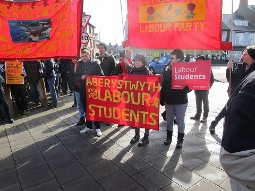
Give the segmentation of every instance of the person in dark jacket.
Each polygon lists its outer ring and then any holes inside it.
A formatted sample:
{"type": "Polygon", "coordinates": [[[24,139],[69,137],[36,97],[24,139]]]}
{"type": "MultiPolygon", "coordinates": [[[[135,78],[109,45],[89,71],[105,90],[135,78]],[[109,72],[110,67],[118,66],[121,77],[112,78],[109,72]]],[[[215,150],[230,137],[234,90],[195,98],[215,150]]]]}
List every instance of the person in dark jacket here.
{"type": "Polygon", "coordinates": [[[161,86],[162,86],[160,94],[160,103],[162,106],[165,105],[167,118],[166,116],[167,122],[167,137],[165,141],[164,142],[165,146],[171,144],[172,140],[173,128],[174,118],[176,115],[176,118],[178,126],[178,137],[176,149],[177,147],[178,149],[182,147],[185,129],[185,124],[184,122],[185,114],[188,104],[188,98],[187,93],[191,92],[190,91],[188,86],[185,86],[182,90],[178,89],[172,89],[172,65],[173,63],[177,63],[183,61],[184,57],[184,55],[183,51],[179,49],[174,49],[170,56],[170,64],[166,69],[163,75],[163,80],[161,86]]]}
{"type": "Polygon", "coordinates": [[[108,54],[106,51],[107,51],[107,47],[106,44],[101,42],[98,46],[100,55],[99,55],[98,59],[99,59],[101,63],[100,65],[102,69],[105,76],[109,76],[114,74],[114,72],[116,64],[115,60],[113,56],[108,54]]]}
{"type": "Polygon", "coordinates": [[[43,76],[47,81],[51,95],[52,101],[51,105],[48,106],[48,109],[56,108],[58,105],[58,101],[57,94],[55,86],[56,75],[54,69],[54,62],[51,58],[51,60],[45,60],[44,65],[44,69],[43,76]]]}
{"type": "MultiPolygon", "coordinates": [[[[84,62],[83,65],[81,69],[82,75],[79,81],[80,83],[80,100],[82,104],[84,111],[86,111],[87,104],[86,103],[86,76],[95,75],[103,75],[102,72],[102,70],[100,66],[100,61],[98,60],[93,60],[92,62],[90,52],[89,50],[83,50],[81,53],[82,61],[84,62]]],[[[86,126],[82,131],[81,129],[80,133],[86,133],[87,131],[92,129],[92,121],[90,121],[86,120],[86,126]]],[[[96,121],[94,121],[94,124],[96,129],[96,133],[99,138],[102,134],[101,130],[100,129],[100,122],[96,121]]]]}
{"type": "MultiPolygon", "coordinates": [[[[130,72],[130,74],[137,75],[150,75],[150,73],[148,69],[146,67],[146,61],[144,56],[142,55],[136,55],[134,58],[134,66],[130,72]]],[[[141,140],[138,144],[138,146],[145,146],[149,144],[149,129],[145,129],[144,137],[141,140]]],[[[135,136],[131,139],[130,143],[135,143],[139,141],[140,137],[140,128],[135,128],[135,136]]]]}
{"type": "Polygon", "coordinates": [[[60,59],[59,66],[59,71],[61,75],[62,83],[62,94],[65,95],[67,94],[68,86],[69,88],[71,96],[73,92],[73,82],[72,84],[70,76],[72,72],[73,74],[74,66],[74,65],[71,59],[60,59]]]}
{"type": "Polygon", "coordinates": [[[27,74],[27,81],[28,81],[31,92],[32,101],[33,101],[35,105],[40,105],[40,101],[39,86],[39,81],[41,77],[42,73],[42,67],[40,62],[38,61],[25,61],[23,62],[25,70],[27,74]]]}
{"type": "Polygon", "coordinates": [[[3,86],[5,83],[5,78],[6,77],[2,76],[2,68],[0,68],[0,123],[4,121],[5,120],[5,116],[6,114],[7,119],[9,123],[14,123],[14,120],[12,119],[8,103],[6,99],[4,90],[3,86]],[[4,113],[2,110],[2,105],[3,107],[4,113]],[[5,113],[5,115],[3,114],[5,113]]]}
{"type": "MultiPolygon", "coordinates": [[[[196,112],[195,116],[189,118],[195,120],[199,120],[201,121],[199,122],[203,123],[207,122],[207,119],[209,111],[209,101],[208,96],[209,94],[209,90],[195,90],[196,104],[196,112]],[[200,120],[200,118],[202,111],[202,102],[203,104],[203,118],[200,120]]],[[[211,88],[214,82],[214,78],[212,70],[211,69],[210,84],[210,88],[211,88]]],[[[201,55],[196,58],[197,61],[204,60],[206,60],[205,56],[201,55]]]]}
{"type": "MultiPolygon", "coordinates": [[[[255,167],[254,163],[255,159],[255,119],[254,115],[255,111],[255,70],[245,76],[235,89],[231,95],[226,105],[225,119],[224,124],[222,140],[221,144],[220,157],[220,161],[222,166],[227,174],[229,175],[230,179],[231,191],[237,191],[241,190],[244,191],[248,191],[255,190],[255,167]]],[[[242,57],[244,62],[251,67],[255,64],[255,46],[252,46],[245,50],[242,57]]]]}
{"type": "MultiPolygon", "coordinates": [[[[254,45],[252,46],[248,46],[246,47],[242,56],[243,64],[239,64],[233,65],[233,62],[229,62],[228,65],[226,72],[226,77],[230,84],[228,91],[229,89],[229,95],[231,95],[237,86],[243,78],[252,72],[255,71],[255,64],[250,62],[246,57],[247,55],[252,58],[254,59],[255,58],[255,54],[254,45]],[[230,71],[232,71],[231,74],[231,80],[230,82],[229,76],[230,71]],[[232,67],[235,66],[234,68],[232,67]]],[[[224,118],[226,110],[225,106],[221,111],[211,123],[209,129],[210,133],[214,134],[215,132],[215,128],[221,119],[224,118]]]]}

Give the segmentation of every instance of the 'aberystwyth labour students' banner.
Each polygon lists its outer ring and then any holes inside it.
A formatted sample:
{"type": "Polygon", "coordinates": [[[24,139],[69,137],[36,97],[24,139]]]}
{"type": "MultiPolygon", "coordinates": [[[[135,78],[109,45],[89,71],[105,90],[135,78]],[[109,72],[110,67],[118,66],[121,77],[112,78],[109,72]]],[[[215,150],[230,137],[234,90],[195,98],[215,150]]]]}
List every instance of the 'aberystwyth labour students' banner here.
{"type": "Polygon", "coordinates": [[[209,60],[205,61],[187,62],[177,63],[173,63],[172,66],[172,89],[182,89],[186,86],[189,86],[189,89],[194,90],[209,90],[210,88],[211,67],[211,62],[212,61],[209,60]]]}
{"type": "Polygon", "coordinates": [[[86,111],[86,116],[87,120],[100,121],[131,126],[141,128],[146,128],[150,129],[159,130],[159,96],[161,87],[160,84],[160,80],[158,76],[140,75],[124,75],[123,77],[115,76],[109,76],[105,77],[99,76],[88,76],[86,79],[87,104],[86,111]]]}
{"type": "Polygon", "coordinates": [[[22,62],[14,61],[7,61],[5,64],[5,70],[6,80],[6,84],[24,84],[24,76],[20,75],[23,73],[23,64],[22,62]]]}
{"type": "Polygon", "coordinates": [[[59,57],[77,57],[79,54],[81,43],[81,30],[82,8],[82,0],[41,0],[37,1],[33,0],[29,0],[25,2],[11,1],[0,0],[0,60],[17,59],[31,59],[59,57]]]}
{"type": "Polygon", "coordinates": [[[178,48],[182,49],[191,50],[197,49],[202,50],[217,50],[221,49],[221,42],[222,38],[221,34],[222,16],[222,0],[127,0],[128,10],[128,37],[127,41],[123,42],[123,46],[131,46],[135,48],[169,49],[174,49],[178,48]]]}

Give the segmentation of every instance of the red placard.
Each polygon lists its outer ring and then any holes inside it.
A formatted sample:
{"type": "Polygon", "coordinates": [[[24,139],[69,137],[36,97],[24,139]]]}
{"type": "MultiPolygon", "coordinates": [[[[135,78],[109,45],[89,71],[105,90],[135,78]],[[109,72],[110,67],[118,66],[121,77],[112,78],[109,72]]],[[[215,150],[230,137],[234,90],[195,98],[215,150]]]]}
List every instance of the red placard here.
{"type": "Polygon", "coordinates": [[[191,50],[197,49],[202,50],[221,50],[221,45],[222,5],[222,0],[161,0],[157,1],[133,0],[127,0],[128,10],[128,40],[123,44],[137,48],[168,49],[174,49],[178,48],[182,49],[191,50]]]}
{"type": "Polygon", "coordinates": [[[188,62],[184,62],[176,63],[172,64],[172,89],[182,89],[186,86],[189,86],[189,89],[194,90],[209,90],[210,88],[211,67],[211,62],[212,61],[208,60],[206,61],[188,62]]]}
{"type": "Polygon", "coordinates": [[[150,129],[159,130],[159,105],[160,89],[161,89],[159,76],[142,75],[124,75],[123,77],[115,76],[88,76],[86,79],[87,104],[86,111],[86,116],[87,120],[96,121],[100,121],[131,126],[139,128],[145,128],[150,129]]]}
{"type": "Polygon", "coordinates": [[[79,55],[81,43],[81,29],[82,7],[82,0],[68,0],[58,1],[54,0],[40,1],[12,2],[8,1],[0,0],[0,60],[29,59],[47,59],[55,57],[76,57],[79,55]]]}

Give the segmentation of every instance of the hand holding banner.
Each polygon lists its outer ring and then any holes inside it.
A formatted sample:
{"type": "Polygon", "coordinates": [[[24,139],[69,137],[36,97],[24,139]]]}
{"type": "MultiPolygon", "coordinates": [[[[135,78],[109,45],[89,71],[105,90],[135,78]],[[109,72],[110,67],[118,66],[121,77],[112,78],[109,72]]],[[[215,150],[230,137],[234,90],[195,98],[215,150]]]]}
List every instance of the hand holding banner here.
{"type": "Polygon", "coordinates": [[[210,84],[211,66],[211,62],[212,61],[208,60],[206,61],[186,62],[172,64],[172,89],[182,89],[186,86],[189,86],[189,89],[194,90],[209,90],[210,88],[210,84]]]}
{"type": "Polygon", "coordinates": [[[161,89],[159,76],[147,76],[145,75],[141,77],[140,75],[124,75],[123,77],[117,76],[88,76],[86,79],[87,105],[86,110],[86,116],[87,120],[92,121],[101,121],[131,126],[141,128],[146,128],[150,129],[159,130],[159,99],[160,89],[161,89]]]}

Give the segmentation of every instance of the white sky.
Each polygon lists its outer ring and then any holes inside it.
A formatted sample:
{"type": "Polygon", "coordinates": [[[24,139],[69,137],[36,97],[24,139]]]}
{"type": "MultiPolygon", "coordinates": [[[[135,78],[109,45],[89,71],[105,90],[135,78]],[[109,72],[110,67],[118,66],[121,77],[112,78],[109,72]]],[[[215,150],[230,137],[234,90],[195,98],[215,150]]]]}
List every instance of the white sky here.
{"type": "MultiPolygon", "coordinates": [[[[83,0],[83,10],[86,14],[91,15],[90,23],[96,27],[95,31],[99,33],[100,30],[100,40],[106,43],[106,44],[110,43],[114,45],[117,43],[120,45],[122,42],[124,38],[123,37],[123,28],[122,21],[121,8],[120,3],[122,4],[123,20],[124,23],[126,19],[127,7],[127,0],[83,0]]],[[[223,14],[230,14],[231,12],[231,6],[232,8],[231,0],[223,0],[223,14]]],[[[238,8],[239,4],[239,0],[233,0],[234,2],[234,11],[238,8]]],[[[255,5],[255,0],[248,0],[249,5],[255,5]]]]}

